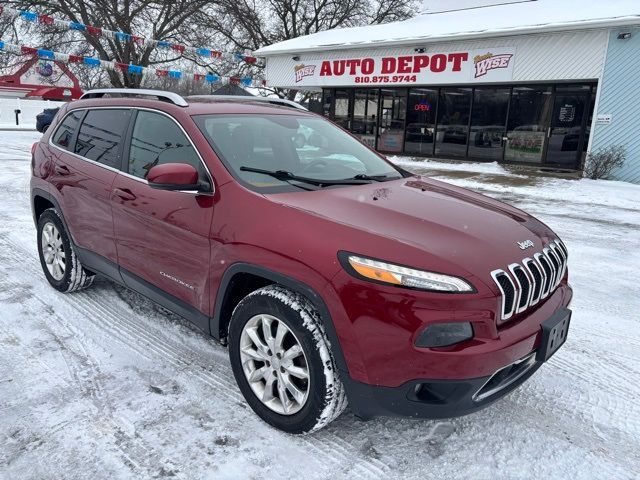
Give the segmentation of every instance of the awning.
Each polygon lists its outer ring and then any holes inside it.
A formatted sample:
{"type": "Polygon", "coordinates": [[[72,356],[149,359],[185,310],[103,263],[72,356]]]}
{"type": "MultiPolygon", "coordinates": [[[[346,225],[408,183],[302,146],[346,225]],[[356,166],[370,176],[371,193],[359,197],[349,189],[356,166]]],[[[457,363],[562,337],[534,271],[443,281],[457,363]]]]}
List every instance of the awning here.
{"type": "Polygon", "coordinates": [[[81,89],[65,87],[43,87],[29,92],[25,97],[40,97],[45,100],[63,100],[78,99],[83,93],[81,89]]]}

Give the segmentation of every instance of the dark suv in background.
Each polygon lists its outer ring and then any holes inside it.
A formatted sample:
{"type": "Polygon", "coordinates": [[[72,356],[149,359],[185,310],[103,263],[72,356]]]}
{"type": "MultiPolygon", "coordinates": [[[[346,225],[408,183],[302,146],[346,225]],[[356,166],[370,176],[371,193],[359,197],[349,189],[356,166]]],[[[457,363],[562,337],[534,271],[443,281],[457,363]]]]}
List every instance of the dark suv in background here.
{"type": "Polygon", "coordinates": [[[349,402],[353,413],[362,418],[384,415],[439,418],[470,413],[490,404],[522,383],[565,342],[569,325],[572,291],[567,282],[567,249],[550,228],[526,213],[496,200],[400,169],[326,119],[283,101],[202,97],[187,99],[160,91],[101,90],[86,93],[83,99],[64,106],[33,152],[31,196],[43,272],[51,286],[65,293],[88,287],[97,273],[144,295],[194,322],[204,331],[227,345],[235,378],[248,403],[261,418],[286,432],[314,432],[338,416],[349,402]]]}
{"type": "Polygon", "coordinates": [[[54,118],[60,109],[61,108],[53,108],[49,109],[44,109],[41,113],[36,116],[36,130],[39,132],[44,133],[49,127],[53,121],[54,118]]]}

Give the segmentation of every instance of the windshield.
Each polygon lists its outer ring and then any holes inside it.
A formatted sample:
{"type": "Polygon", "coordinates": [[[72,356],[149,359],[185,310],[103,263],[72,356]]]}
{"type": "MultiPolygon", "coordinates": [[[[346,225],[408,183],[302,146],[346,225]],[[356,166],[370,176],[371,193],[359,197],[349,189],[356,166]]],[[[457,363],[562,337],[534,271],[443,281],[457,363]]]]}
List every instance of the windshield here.
{"type": "Polygon", "coordinates": [[[220,158],[237,178],[248,187],[266,193],[289,191],[301,189],[313,190],[342,184],[351,184],[372,181],[383,181],[402,178],[401,173],[351,136],[329,122],[319,117],[288,115],[239,115],[194,115],[194,120],[220,158]],[[323,180],[330,183],[322,184],[323,180]]]}

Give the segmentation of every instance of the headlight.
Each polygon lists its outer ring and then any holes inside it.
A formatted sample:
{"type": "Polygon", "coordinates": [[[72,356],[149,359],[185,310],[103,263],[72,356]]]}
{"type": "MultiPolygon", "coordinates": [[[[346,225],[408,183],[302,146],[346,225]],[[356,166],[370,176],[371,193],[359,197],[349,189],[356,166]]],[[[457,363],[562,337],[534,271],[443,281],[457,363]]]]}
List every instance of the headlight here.
{"type": "Polygon", "coordinates": [[[426,290],[446,292],[475,292],[474,288],[468,283],[460,278],[443,274],[413,269],[380,261],[349,254],[345,254],[342,258],[344,264],[345,259],[349,267],[359,276],[371,280],[383,283],[394,285],[426,290]]]}

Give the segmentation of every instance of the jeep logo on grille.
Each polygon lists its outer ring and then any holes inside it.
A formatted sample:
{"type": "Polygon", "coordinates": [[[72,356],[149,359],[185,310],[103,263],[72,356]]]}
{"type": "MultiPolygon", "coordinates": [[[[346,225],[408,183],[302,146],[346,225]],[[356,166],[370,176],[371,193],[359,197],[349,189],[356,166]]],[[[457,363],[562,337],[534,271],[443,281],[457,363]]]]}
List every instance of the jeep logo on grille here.
{"type": "Polygon", "coordinates": [[[518,245],[521,250],[525,250],[528,248],[533,248],[534,246],[534,245],[533,241],[529,240],[526,240],[522,242],[517,242],[518,245]]]}

